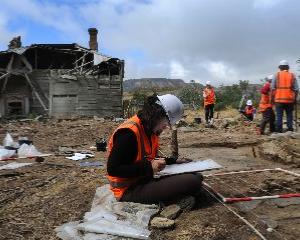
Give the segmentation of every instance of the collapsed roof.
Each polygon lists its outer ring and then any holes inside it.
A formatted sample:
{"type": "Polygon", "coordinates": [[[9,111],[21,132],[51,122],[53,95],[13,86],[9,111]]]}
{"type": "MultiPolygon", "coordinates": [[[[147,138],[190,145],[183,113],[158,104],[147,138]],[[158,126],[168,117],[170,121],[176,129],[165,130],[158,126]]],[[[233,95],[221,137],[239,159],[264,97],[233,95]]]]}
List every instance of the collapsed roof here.
{"type": "MultiPolygon", "coordinates": [[[[0,71],[4,74],[19,74],[28,73],[36,69],[68,69],[67,74],[74,75],[83,75],[87,74],[92,75],[118,75],[123,61],[117,58],[112,58],[101,54],[94,50],[88,49],[77,44],[73,43],[74,44],[35,44],[25,47],[12,48],[5,51],[0,51],[0,71]]],[[[0,75],[0,78],[5,77],[0,75]]]]}

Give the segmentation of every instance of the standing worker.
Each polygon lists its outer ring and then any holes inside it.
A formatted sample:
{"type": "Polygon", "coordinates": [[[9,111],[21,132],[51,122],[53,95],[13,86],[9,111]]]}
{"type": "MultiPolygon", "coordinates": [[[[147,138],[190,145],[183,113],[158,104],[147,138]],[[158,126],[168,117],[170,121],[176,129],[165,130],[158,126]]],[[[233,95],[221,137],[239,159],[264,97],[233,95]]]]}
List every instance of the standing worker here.
{"type": "Polygon", "coordinates": [[[211,85],[211,82],[207,80],[205,89],[203,91],[204,106],[205,112],[205,116],[206,124],[213,124],[213,121],[214,107],[216,99],[214,89],[211,85]]]}
{"type": "Polygon", "coordinates": [[[260,126],[260,134],[264,135],[266,125],[269,123],[270,134],[271,133],[275,131],[275,115],[271,101],[272,96],[271,95],[271,83],[274,77],[275,76],[271,75],[267,77],[266,83],[265,83],[260,91],[261,93],[261,97],[259,105],[259,112],[261,112],[263,116],[260,126]]]}
{"type": "Polygon", "coordinates": [[[202,175],[191,173],[169,176],[157,179],[153,175],[163,169],[166,164],[179,163],[189,161],[184,159],[168,158],[158,158],[157,154],[159,146],[159,136],[168,126],[173,125],[183,116],[183,104],[176,96],[169,94],[160,96],[154,95],[147,98],[142,109],[137,114],[120,125],[114,132],[109,142],[108,149],[108,154],[107,171],[111,189],[117,200],[150,204],[156,204],[160,202],[167,203],[171,201],[189,196],[196,196],[202,187],[202,175]]]}
{"type": "Polygon", "coordinates": [[[289,65],[286,60],[282,60],[279,64],[279,69],[280,71],[276,74],[274,80],[273,78],[271,89],[272,87],[272,94],[273,100],[275,104],[276,114],[277,119],[276,122],[276,132],[282,132],[283,130],[282,124],[283,120],[283,111],[286,111],[287,123],[288,131],[293,131],[293,115],[294,105],[296,105],[298,91],[299,89],[297,81],[295,75],[289,71],[289,65]]]}

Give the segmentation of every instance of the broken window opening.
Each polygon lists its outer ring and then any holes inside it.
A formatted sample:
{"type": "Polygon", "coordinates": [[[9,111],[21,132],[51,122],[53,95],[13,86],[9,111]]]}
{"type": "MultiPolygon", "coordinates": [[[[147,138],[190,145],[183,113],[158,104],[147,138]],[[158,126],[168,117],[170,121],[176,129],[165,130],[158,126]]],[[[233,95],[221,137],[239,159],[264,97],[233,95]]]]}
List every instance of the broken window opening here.
{"type": "Polygon", "coordinates": [[[23,102],[21,101],[16,101],[12,102],[9,102],[8,105],[7,112],[8,110],[8,115],[22,115],[23,113],[23,102]]]}

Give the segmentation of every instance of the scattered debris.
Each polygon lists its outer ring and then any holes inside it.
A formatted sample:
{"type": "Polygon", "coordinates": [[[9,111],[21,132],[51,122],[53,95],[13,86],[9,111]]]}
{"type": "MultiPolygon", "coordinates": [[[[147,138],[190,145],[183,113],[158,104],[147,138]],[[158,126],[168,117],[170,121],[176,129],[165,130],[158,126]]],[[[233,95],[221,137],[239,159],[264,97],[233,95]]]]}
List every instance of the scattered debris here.
{"type": "Polygon", "coordinates": [[[65,157],[68,159],[76,161],[81,160],[88,158],[91,158],[95,156],[93,154],[79,153],[74,153],[74,155],[70,157],[65,157]]]}
{"type": "Polygon", "coordinates": [[[96,162],[81,162],[80,165],[82,167],[99,167],[104,165],[100,162],[98,161],[96,162]]]}
{"type": "Polygon", "coordinates": [[[11,162],[11,163],[1,166],[0,165],[0,170],[15,169],[26,166],[34,164],[32,163],[25,163],[11,162]]]}

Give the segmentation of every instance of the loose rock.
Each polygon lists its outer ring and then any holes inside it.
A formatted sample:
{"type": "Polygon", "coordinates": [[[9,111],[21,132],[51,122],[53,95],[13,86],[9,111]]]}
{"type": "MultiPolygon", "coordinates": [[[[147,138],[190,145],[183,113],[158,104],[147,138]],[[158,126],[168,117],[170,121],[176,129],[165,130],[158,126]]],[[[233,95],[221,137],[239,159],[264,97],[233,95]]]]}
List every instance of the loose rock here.
{"type": "Polygon", "coordinates": [[[177,204],[173,204],[168,206],[159,214],[162,216],[169,219],[173,219],[177,218],[181,211],[181,210],[180,206],[176,205],[177,204]]]}
{"type": "Polygon", "coordinates": [[[175,221],[173,220],[171,220],[167,218],[160,217],[156,217],[154,218],[153,218],[150,224],[150,225],[152,228],[167,229],[174,228],[175,224],[175,221]]]}

